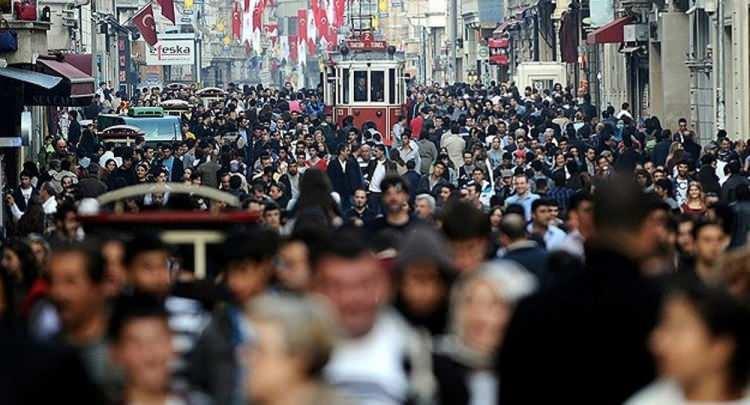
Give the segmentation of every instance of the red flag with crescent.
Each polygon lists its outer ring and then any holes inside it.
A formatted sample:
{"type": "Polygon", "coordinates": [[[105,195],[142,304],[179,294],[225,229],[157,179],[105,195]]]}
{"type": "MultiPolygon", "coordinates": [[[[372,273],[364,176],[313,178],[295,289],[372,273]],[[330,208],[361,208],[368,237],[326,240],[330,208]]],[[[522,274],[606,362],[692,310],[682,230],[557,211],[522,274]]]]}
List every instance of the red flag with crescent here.
{"type": "Polygon", "coordinates": [[[175,17],[175,11],[174,4],[173,0],[156,0],[161,9],[161,14],[166,18],[171,21],[174,25],[176,20],[175,17]]]}
{"type": "Polygon", "coordinates": [[[328,20],[325,9],[320,6],[319,0],[311,0],[311,5],[314,17],[315,17],[315,24],[317,31],[323,37],[328,30],[328,20]]]}
{"type": "Polygon", "coordinates": [[[298,27],[297,31],[298,35],[298,41],[300,42],[308,40],[307,23],[307,9],[300,9],[297,13],[297,17],[298,27]]]}
{"type": "Polygon", "coordinates": [[[153,46],[158,42],[156,28],[152,5],[150,3],[144,7],[134,15],[132,21],[143,37],[146,42],[151,46],[153,46]]]}
{"type": "Polygon", "coordinates": [[[253,18],[252,16],[253,23],[253,27],[254,27],[253,31],[258,30],[262,30],[262,18],[263,14],[266,4],[266,0],[258,0],[256,5],[253,11],[253,18]]]}
{"type": "Polygon", "coordinates": [[[334,0],[334,15],[335,19],[334,22],[334,26],[338,28],[342,26],[344,22],[344,17],[346,6],[347,0],[334,0]]]}
{"type": "Polygon", "coordinates": [[[292,62],[297,62],[298,60],[298,40],[296,35],[289,35],[288,37],[289,49],[289,57],[292,62]]]}
{"type": "Polygon", "coordinates": [[[271,42],[274,47],[278,39],[278,22],[271,22],[263,25],[263,31],[265,35],[271,42]]]}
{"type": "Polygon", "coordinates": [[[242,15],[240,3],[236,2],[233,4],[232,21],[232,35],[233,39],[239,40],[241,38],[242,24],[242,15]]]}

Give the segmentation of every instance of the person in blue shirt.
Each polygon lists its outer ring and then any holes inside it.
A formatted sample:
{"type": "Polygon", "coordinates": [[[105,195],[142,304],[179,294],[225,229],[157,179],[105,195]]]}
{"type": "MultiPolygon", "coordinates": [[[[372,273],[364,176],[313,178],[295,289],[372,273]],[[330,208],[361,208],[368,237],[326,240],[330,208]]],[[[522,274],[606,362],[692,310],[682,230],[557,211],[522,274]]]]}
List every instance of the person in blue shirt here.
{"type": "Polygon", "coordinates": [[[562,244],[566,236],[565,232],[556,226],[551,224],[553,218],[551,214],[550,208],[552,204],[549,200],[540,198],[532,202],[532,222],[528,224],[527,231],[532,235],[536,235],[543,240],[547,250],[553,250],[562,244]]]}
{"type": "Polygon", "coordinates": [[[514,190],[515,194],[507,198],[505,202],[506,207],[512,204],[516,204],[521,205],[524,209],[524,216],[526,221],[530,221],[532,214],[532,203],[536,200],[540,198],[539,195],[535,194],[530,191],[528,178],[526,174],[518,173],[513,180],[514,190]]]}

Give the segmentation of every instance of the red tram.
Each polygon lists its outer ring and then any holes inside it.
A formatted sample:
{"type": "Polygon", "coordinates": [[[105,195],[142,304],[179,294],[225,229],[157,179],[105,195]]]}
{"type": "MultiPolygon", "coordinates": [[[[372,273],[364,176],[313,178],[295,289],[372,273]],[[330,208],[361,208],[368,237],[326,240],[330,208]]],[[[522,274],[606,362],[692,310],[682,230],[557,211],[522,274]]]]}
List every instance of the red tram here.
{"type": "Polygon", "coordinates": [[[324,99],[327,110],[331,112],[336,123],[341,125],[346,118],[351,116],[356,127],[361,128],[367,124],[373,125],[382,134],[384,145],[392,145],[391,128],[397,122],[398,116],[402,114],[406,97],[406,84],[404,76],[404,54],[382,40],[375,40],[371,32],[364,32],[357,37],[344,41],[336,51],[330,53],[328,64],[323,74],[324,99]]]}

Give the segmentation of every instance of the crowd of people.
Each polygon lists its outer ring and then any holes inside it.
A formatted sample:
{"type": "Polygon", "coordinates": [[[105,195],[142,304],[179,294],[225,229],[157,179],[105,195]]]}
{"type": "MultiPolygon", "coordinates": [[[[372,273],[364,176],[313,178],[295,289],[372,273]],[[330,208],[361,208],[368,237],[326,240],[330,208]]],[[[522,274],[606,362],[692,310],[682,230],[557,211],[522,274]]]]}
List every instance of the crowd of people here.
{"type": "Polygon", "coordinates": [[[224,98],[204,104],[191,87],[145,89],[130,97],[103,89],[85,111],[67,110],[39,158],[25,163],[15,187],[5,197],[7,223],[0,277],[0,390],[4,403],[181,404],[502,404],[581,403],[614,404],[750,403],[748,388],[750,370],[750,147],[722,131],[703,146],[684,118],[675,129],[664,128],[657,117],[636,118],[627,104],[599,110],[586,94],[578,98],[560,84],[545,90],[479,82],[411,87],[401,115],[391,128],[355,124],[353,116],[335,123],[318,90],[229,85],[224,98]],[[255,214],[258,223],[230,230],[215,258],[219,266],[197,280],[183,251],[165,244],[154,232],[109,233],[82,227],[79,217],[91,212],[96,198],[109,191],[147,183],[162,184],[159,192],[127,199],[122,207],[130,213],[160,210],[218,211],[241,210],[255,214]],[[155,145],[142,138],[125,147],[100,140],[95,114],[113,113],[181,98],[192,105],[181,117],[183,140],[155,145]],[[232,208],[203,198],[169,195],[170,183],[209,186],[236,196],[242,208],[232,208]]]}

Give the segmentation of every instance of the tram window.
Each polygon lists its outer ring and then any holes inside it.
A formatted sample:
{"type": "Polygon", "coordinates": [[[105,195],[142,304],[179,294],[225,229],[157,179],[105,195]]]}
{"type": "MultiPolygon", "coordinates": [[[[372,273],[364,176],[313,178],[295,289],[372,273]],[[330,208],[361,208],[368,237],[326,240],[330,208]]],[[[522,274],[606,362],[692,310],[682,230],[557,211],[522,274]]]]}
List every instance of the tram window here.
{"type": "Polygon", "coordinates": [[[384,71],[371,71],[371,81],[372,85],[371,90],[371,101],[376,102],[385,102],[384,93],[385,88],[384,77],[384,71]]]}
{"type": "Polygon", "coordinates": [[[396,80],[395,69],[389,69],[389,103],[392,104],[396,104],[396,80]]]}
{"type": "Polygon", "coordinates": [[[341,80],[340,84],[343,90],[342,95],[343,93],[343,98],[342,103],[344,104],[348,104],[349,102],[349,94],[350,92],[349,87],[350,85],[349,80],[350,78],[349,69],[343,69],[343,80],[341,80]]]}
{"type": "Polygon", "coordinates": [[[368,102],[368,79],[366,71],[354,71],[354,102],[368,102]]]}

